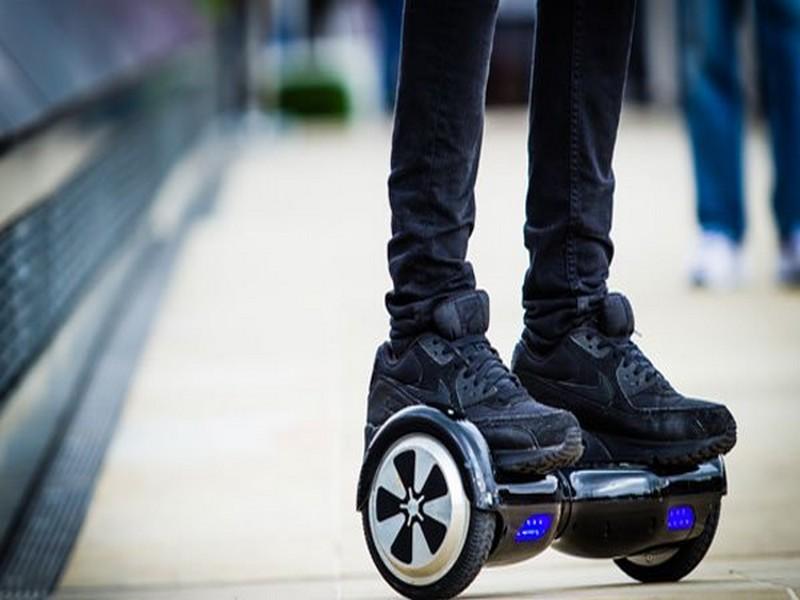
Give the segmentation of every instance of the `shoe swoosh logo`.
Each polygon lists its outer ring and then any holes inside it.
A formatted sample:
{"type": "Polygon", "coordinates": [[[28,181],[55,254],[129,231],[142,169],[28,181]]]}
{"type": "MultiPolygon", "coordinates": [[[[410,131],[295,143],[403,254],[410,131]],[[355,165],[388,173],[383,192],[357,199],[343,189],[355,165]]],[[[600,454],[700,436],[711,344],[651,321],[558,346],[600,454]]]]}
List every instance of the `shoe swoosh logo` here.
{"type": "Polygon", "coordinates": [[[416,400],[428,405],[445,406],[449,406],[452,404],[449,390],[443,381],[439,378],[437,390],[434,391],[406,384],[402,384],[397,387],[416,400]]]}
{"type": "Polygon", "coordinates": [[[614,398],[616,394],[615,390],[613,386],[606,376],[601,373],[597,373],[597,381],[592,384],[588,384],[552,379],[539,376],[539,378],[552,385],[557,387],[569,389],[580,395],[599,402],[610,403],[614,398]]]}

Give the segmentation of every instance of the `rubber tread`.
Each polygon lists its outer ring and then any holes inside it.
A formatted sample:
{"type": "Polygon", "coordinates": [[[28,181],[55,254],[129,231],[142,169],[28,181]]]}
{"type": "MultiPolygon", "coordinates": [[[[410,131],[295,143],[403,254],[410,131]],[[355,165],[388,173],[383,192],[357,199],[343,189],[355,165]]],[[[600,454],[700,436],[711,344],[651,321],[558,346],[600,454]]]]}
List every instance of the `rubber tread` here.
{"type": "Polygon", "coordinates": [[[423,586],[415,586],[402,581],[393,575],[385,566],[374,544],[369,526],[369,510],[366,506],[362,512],[362,526],[369,551],[373,561],[385,581],[400,594],[413,600],[453,598],[466,589],[476,578],[487,559],[493,544],[496,527],[496,519],[493,513],[471,507],[470,522],[465,542],[460,555],[450,570],[436,582],[423,586]]]}

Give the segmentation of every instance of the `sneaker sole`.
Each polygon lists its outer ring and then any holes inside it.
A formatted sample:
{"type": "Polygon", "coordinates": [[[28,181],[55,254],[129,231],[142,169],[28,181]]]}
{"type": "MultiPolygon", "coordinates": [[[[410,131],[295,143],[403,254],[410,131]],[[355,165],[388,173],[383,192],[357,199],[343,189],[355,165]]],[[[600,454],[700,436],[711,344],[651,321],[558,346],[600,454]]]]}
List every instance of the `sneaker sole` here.
{"type": "Polygon", "coordinates": [[[703,440],[693,440],[670,442],[650,442],[592,431],[588,431],[605,449],[615,462],[627,462],[651,466],[674,467],[690,467],[727,453],[734,447],[737,439],[737,431],[735,425],[720,435],[703,440]]]}
{"type": "Polygon", "coordinates": [[[513,450],[491,451],[495,467],[499,470],[511,473],[544,475],[557,469],[573,465],[581,456],[583,452],[582,436],[580,427],[571,427],[567,431],[563,442],[557,445],[528,450],[513,450]]]}

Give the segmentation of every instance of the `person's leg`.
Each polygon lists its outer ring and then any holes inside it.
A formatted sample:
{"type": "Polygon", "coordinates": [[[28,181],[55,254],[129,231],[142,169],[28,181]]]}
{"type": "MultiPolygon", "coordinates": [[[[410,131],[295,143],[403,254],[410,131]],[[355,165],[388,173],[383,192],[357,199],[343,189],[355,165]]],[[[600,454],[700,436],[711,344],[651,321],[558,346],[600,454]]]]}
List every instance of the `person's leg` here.
{"type": "Polygon", "coordinates": [[[390,273],[395,287],[385,298],[391,317],[391,341],[378,348],[369,390],[366,432],[367,441],[387,419],[408,405],[427,404],[473,422],[487,440],[497,469],[519,472],[544,472],[573,463],[582,451],[579,425],[571,414],[535,403],[503,363],[485,337],[489,321],[489,295],[476,289],[472,268],[465,258],[475,213],[473,189],[478,165],[483,123],[484,97],[498,0],[408,0],[405,4],[399,87],[395,115],[389,195],[392,212],[392,237],[388,247],[390,273]]]}
{"type": "Polygon", "coordinates": [[[467,2],[451,0],[409,0],[405,7],[399,83],[396,103],[390,174],[388,186],[392,215],[392,237],[388,246],[389,268],[394,288],[387,294],[386,304],[391,317],[391,338],[409,338],[430,328],[434,304],[449,296],[475,288],[475,281],[471,264],[465,261],[468,240],[474,225],[474,190],[483,130],[484,99],[497,9],[497,0],[471,0],[467,2]]]}
{"type": "Polygon", "coordinates": [[[542,347],[550,345],[572,327],[577,317],[598,303],[606,294],[606,281],[613,248],[609,235],[611,225],[614,178],[611,163],[619,119],[633,24],[635,0],[544,0],[539,3],[530,106],[529,175],[524,236],[531,262],[523,286],[526,331],[531,342],[542,347]]]}
{"type": "Polygon", "coordinates": [[[741,3],[729,0],[681,0],[678,5],[681,48],[680,58],[683,104],[693,158],[697,200],[697,216],[702,230],[723,234],[738,244],[742,239],[745,227],[742,172],[743,96],[737,57],[737,31],[742,9],[741,3]]]}
{"type": "Polygon", "coordinates": [[[612,255],[610,233],[614,182],[611,161],[620,113],[634,8],[633,1],[607,0],[540,0],[531,106],[530,180],[525,233],[531,261],[524,284],[525,330],[512,358],[512,368],[531,395],[538,401],[573,412],[583,428],[587,462],[616,461],[687,466],[730,450],[736,439],[735,422],[724,406],[686,398],[675,391],[630,338],[634,330],[633,311],[625,296],[607,293],[606,280],[612,255]]]}
{"type": "Polygon", "coordinates": [[[741,281],[741,243],[745,227],[742,172],[743,95],[739,78],[737,54],[737,31],[743,9],[742,2],[735,0],[681,0],[678,6],[680,43],[680,59],[683,106],[693,157],[696,193],[696,211],[701,230],[690,269],[690,280],[694,285],[716,288],[733,288],[741,281]]]}
{"type": "Polygon", "coordinates": [[[774,165],[773,208],[782,248],[782,258],[781,279],[791,283],[800,282],[800,168],[800,63],[800,0],[761,0],[755,3],[756,28],[759,53],[759,63],[764,103],[769,121],[774,165]]]}

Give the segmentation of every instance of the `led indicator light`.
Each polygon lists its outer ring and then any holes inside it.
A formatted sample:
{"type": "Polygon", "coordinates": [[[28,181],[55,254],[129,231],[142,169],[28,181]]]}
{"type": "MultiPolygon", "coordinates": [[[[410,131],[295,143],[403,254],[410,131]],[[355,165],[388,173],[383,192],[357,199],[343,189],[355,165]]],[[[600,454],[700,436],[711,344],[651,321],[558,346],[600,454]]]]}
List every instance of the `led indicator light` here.
{"type": "Polygon", "coordinates": [[[534,514],[527,518],[518,529],[515,535],[515,543],[521,543],[536,541],[544,537],[548,532],[553,522],[553,514],[542,513],[540,514],[534,514]]]}
{"type": "Polygon", "coordinates": [[[681,505],[679,506],[674,506],[669,508],[667,514],[666,525],[667,529],[672,531],[687,530],[691,529],[695,523],[695,514],[693,508],[689,505],[681,505]]]}

